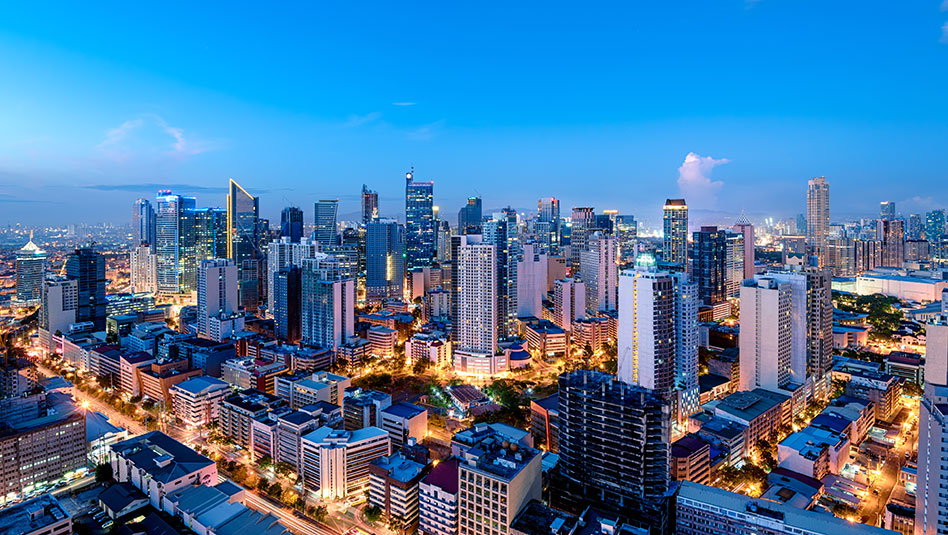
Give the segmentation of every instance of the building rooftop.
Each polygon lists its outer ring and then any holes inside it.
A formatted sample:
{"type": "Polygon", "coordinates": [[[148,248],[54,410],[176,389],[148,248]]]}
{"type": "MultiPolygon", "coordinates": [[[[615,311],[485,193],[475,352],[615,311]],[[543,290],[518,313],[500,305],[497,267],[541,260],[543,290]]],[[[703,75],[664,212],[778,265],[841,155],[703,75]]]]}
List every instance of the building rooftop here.
{"type": "Polygon", "coordinates": [[[114,512],[120,511],[136,501],[143,500],[147,500],[147,497],[138,489],[128,482],[122,483],[115,483],[100,493],[98,499],[109,509],[114,512]]]}
{"type": "Polygon", "coordinates": [[[87,442],[92,442],[98,439],[106,436],[112,434],[120,433],[125,430],[110,423],[108,418],[101,413],[89,410],[85,412],[86,434],[86,438],[87,442]]]}
{"type": "Polygon", "coordinates": [[[716,506],[722,516],[729,516],[728,511],[744,515],[752,514],[763,518],[770,527],[776,522],[788,527],[801,529],[808,533],[817,532],[838,535],[891,535],[892,531],[864,524],[852,523],[828,514],[809,511],[786,505],[760,499],[753,499],[743,495],[683,480],[680,485],[677,499],[680,504],[683,499],[716,506]]]}
{"type": "Polygon", "coordinates": [[[213,461],[159,431],[153,431],[112,445],[112,451],[128,459],[137,467],[143,470],[158,482],[169,482],[179,479],[214,463],[213,461]]]}
{"type": "Polygon", "coordinates": [[[790,400],[789,396],[773,392],[761,388],[757,388],[751,391],[742,391],[733,393],[718,401],[717,409],[747,421],[752,421],[777,406],[790,400]]]}
{"type": "Polygon", "coordinates": [[[459,479],[458,474],[460,459],[455,457],[451,457],[437,464],[427,476],[422,480],[426,484],[435,486],[450,494],[456,494],[458,490],[459,479]]]}
{"type": "Polygon", "coordinates": [[[383,409],[382,413],[387,413],[402,418],[409,419],[426,412],[426,409],[414,404],[405,402],[400,402],[383,409]]]}
{"type": "Polygon", "coordinates": [[[689,457],[703,448],[709,447],[708,443],[703,440],[695,434],[689,433],[672,444],[671,453],[672,457],[680,458],[689,457]]]}
{"type": "Polygon", "coordinates": [[[578,521],[578,517],[552,508],[537,500],[531,500],[520,512],[511,525],[511,529],[529,535],[572,535],[578,521]]]}
{"type": "Polygon", "coordinates": [[[422,464],[409,459],[403,453],[396,453],[391,455],[374,459],[371,464],[385,471],[388,477],[396,481],[404,483],[408,483],[422,474],[426,467],[422,464]]]}
{"type": "Polygon", "coordinates": [[[814,427],[826,429],[838,433],[843,433],[852,423],[852,421],[838,414],[824,411],[811,420],[810,425],[814,427]]]}
{"type": "Polygon", "coordinates": [[[700,375],[698,379],[699,387],[699,391],[704,392],[709,391],[715,388],[730,382],[729,378],[709,373],[708,374],[700,375]]]}
{"type": "Polygon", "coordinates": [[[810,425],[786,437],[779,445],[785,447],[795,450],[802,456],[809,459],[818,457],[821,451],[827,447],[832,448],[849,439],[847,437],[835,432],[810,425]]]}
{"type": "Polygon", "coordinates": [[[194,394],[199,394],[211,389],[228,388],[230,384],[217,378],[202,375],[193,377],[175,385],[171,388],[177,389],[194,394]]]}
{"type": "Polygon", "coordinates": [[[558,411],[559,405],[559,398],[557,393],[552,395],[538,400],[533,400],[533,402],[542,408],[548,411],[558,411]]]}
{"type": "Polygon", "coordinates": [[[495,431],[486,436],[464,453],[465,461],[462,466],[509,480],[515,477],[519,473],[535,458],[540,454],[539,450],[524,446],[516,442],[510,442],[510,437],[495,431]]]}
{"type": "Polygon", "coordinates": [[[487,397],[478,389],[471,385],[462,385],[451,386],[447,388],[449,395],[460,403],[471,403],[485,399],[487,397]]]}
{"type": "Polygon", "coordinates": [[[344,444],[355,443],[383,436],[388,437],[388,432],[377,427],[372,426],[350,431],[333,429],[327,426],[323,426],[302,437],[305,440],[316,444],[325,443],[331,443],[344,444]]]}
{"type": "Polygon", "coordinates": [[[224,399],[223,402],[229,404],[250,412],[255,413],[263,411],[275,404],[282,402],[281,398],[256,389],[246,389],[230,396],[224,399]]]}
{"type": "Polygon", "coordinates": [[[388,394],[380,391],[363,389],[358,387],[350,387],[345,389],[343,404],[350,405],[364,406],[386,401],[390,402],[392,397],[388,394]]]}
{"type": "Polygon", "coordinates": [[[452,441],[469,446],[475,445],[486,438],[495,434],[499,434],[514,442],[521,442],[529,436],[529,431],[521,429],[499,422],[493,423],[481,423],[455,433],[452,441]]]}
{"type": "Polygon", "coordinates": [[[49,494],[44,494],[25,502],[0,510],[0,533],[21,535],[42,529],[69,517],[56,498],[49,494]]]}

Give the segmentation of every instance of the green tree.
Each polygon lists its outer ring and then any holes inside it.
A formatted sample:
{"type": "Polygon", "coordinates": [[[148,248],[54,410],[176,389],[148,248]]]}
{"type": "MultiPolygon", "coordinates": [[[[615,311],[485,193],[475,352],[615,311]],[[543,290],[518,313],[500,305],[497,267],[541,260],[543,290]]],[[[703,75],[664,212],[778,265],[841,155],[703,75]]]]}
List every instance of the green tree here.
{"type": "Polygon", "coordinates": [[[381,518],[382,512],[380,508],[373,505],[369,505],[365,507],[364,512],[366,520],[373,523],[377,522],[381,518]]]}
{"type": "Polygon", "coordinates": [[[113,481],[114,478],[113,469],[110,463],[102,463],[97,466],[95,472],[95,478],[97,483],[104,483],[113,481]]]}

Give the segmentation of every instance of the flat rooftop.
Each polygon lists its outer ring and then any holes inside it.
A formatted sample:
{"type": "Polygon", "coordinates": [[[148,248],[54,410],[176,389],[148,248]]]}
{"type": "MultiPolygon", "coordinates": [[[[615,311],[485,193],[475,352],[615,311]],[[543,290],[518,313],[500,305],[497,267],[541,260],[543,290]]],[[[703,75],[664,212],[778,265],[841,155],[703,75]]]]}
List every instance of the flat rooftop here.
{"type": "Polygon", "coordinates": [[[45,494],[27,501],[0,511],[0,533],[20,535],[43,529],[69,517],[56,498],[49,494],[45,494]]]}

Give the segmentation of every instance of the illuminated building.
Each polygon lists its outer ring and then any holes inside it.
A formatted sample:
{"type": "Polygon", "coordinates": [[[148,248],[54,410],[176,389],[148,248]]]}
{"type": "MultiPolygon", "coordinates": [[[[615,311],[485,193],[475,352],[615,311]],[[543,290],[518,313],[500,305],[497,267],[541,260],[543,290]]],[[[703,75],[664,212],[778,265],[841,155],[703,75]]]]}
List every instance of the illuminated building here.
{"type": "Polygon", "coordinates": [[[588,236],[586,247],[580,254],[580,263],[579,276],[585,285],[586,295],[585,303],[587,312],[592,315],[617,309],[616,295],[618,280],[616,257],[616,242],[614,236],[597,230],[588,236]]]}
{"type": "Polygon", "coordinates": [[[372,221],[367,225],[366,236],[366,292],[368,301],[374,303],[380,302],[384,299],[402,299],[405,269],[405,254],[404,231],[393,219],[377,219],[372,221]]]}
{"type": "Polygon", "coordinates": [[[482,215],[482,201],[480,197],[469,197],[466,204],[460,210],[458,216],[458,234],[477,234],[481,233],[482,215]]]}
{"type": "Polygon", "coordinates": [[[324,253],[318,253],[312,258],[303,258],[302,263],[302,301],[300,309],[302,340],[308,344],[324,348],[335,348],[345,343],[347,339],[353,335],[354,323],[355,288],[353,279],[347,278],[334,258],[324,253]]]}
{"type": "Polygon", "coordinates": [[[683,270],[687,270],[688,256],[688,241],[687,237],[688,231],[688,207],[684,199],[667,199],[663,207],[663,254],[662,259],[667,263],[680,264],[683,270]]]}
{"type": "Polygon", "coordinates": [[[299,208],[294,206],[284,207],[281,213],[281,237],[288,238],[291,243],[299,243],[303,235],[304,223],[303,211],[299,208]]]}
{"type": "Polygon", "coordinates": [[[579,273],[581,262],[581,253],[586,249],[588,236],[595,227],[595,217],[594,208],[590,207],[574,207],[571,215],[570,234],[570,274],[575,275],[579,273]]]}
{"type": "Polygon", "coordinates": [[[319,245],[321,249],[325,249],[335,244],[337,231],[337,222],[338,200],[320,200],[314,203],[314,241],[319,245]]]}
{"type": "Polygon", "coordinates": [[[181,244],[186,234],[183,222],[184,214],[186,210],[195,208],[195,198],[172,194],[168,191],[160,191],[157,197],[156,232],[156,259],[157,285],[159,293],[170,294],[179,294],[191,291],[186,286],[183,279],[185,258],[181,257],[181,244]]]}
{"type": "Polygon", "coordinates": [[[423,182],[415,182],[413,172],[407,172],[406,177],[406,194],[405,235],[406,269],[409,271],[417,267],[429,266],[434,262],[436,248],[435,221],[433,198],[433,181],[423,182]]]}
{"type": "Polygon", "coordinates": [[[379,216],[379,207],[378,192],[371,190],[363,183],[361,198],[362,202],[362,221],[363,225],[367,225],[371,221],[379,216]]]}
{"type": "Polygon", "coordinates": [[[830,226],[830,208],[829,185],[824,176],[811,178],[808,182],[806,223],[807,222],[807,244],[810,254],[820,257],[820,267],[823,263],[824,249],[830,226]]]}
{"type": "Polygon", "coordinates": [[[42,299],[43,285],[45,277],[46,252],[34,244],[32,230],[29,242],[16,252],[16,286],[15,303],[19,306],[31,306],[40,304],[42,299]]]}

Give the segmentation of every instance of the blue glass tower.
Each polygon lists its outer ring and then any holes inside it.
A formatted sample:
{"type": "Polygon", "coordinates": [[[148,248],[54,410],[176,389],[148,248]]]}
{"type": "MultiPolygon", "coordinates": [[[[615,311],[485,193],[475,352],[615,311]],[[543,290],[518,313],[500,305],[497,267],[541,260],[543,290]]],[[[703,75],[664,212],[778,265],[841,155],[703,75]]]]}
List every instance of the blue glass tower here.
{"type": "Polygon", "coordinates": [[[425,182],[415,182],[413,178],[413,172],[407,172],[406,177],[406,213],[405,234],[406,268],[410,272],[413,268],[429,266],[434,262],[436,247],[435,223],[433,199],[433,181],[425,182]]]}

